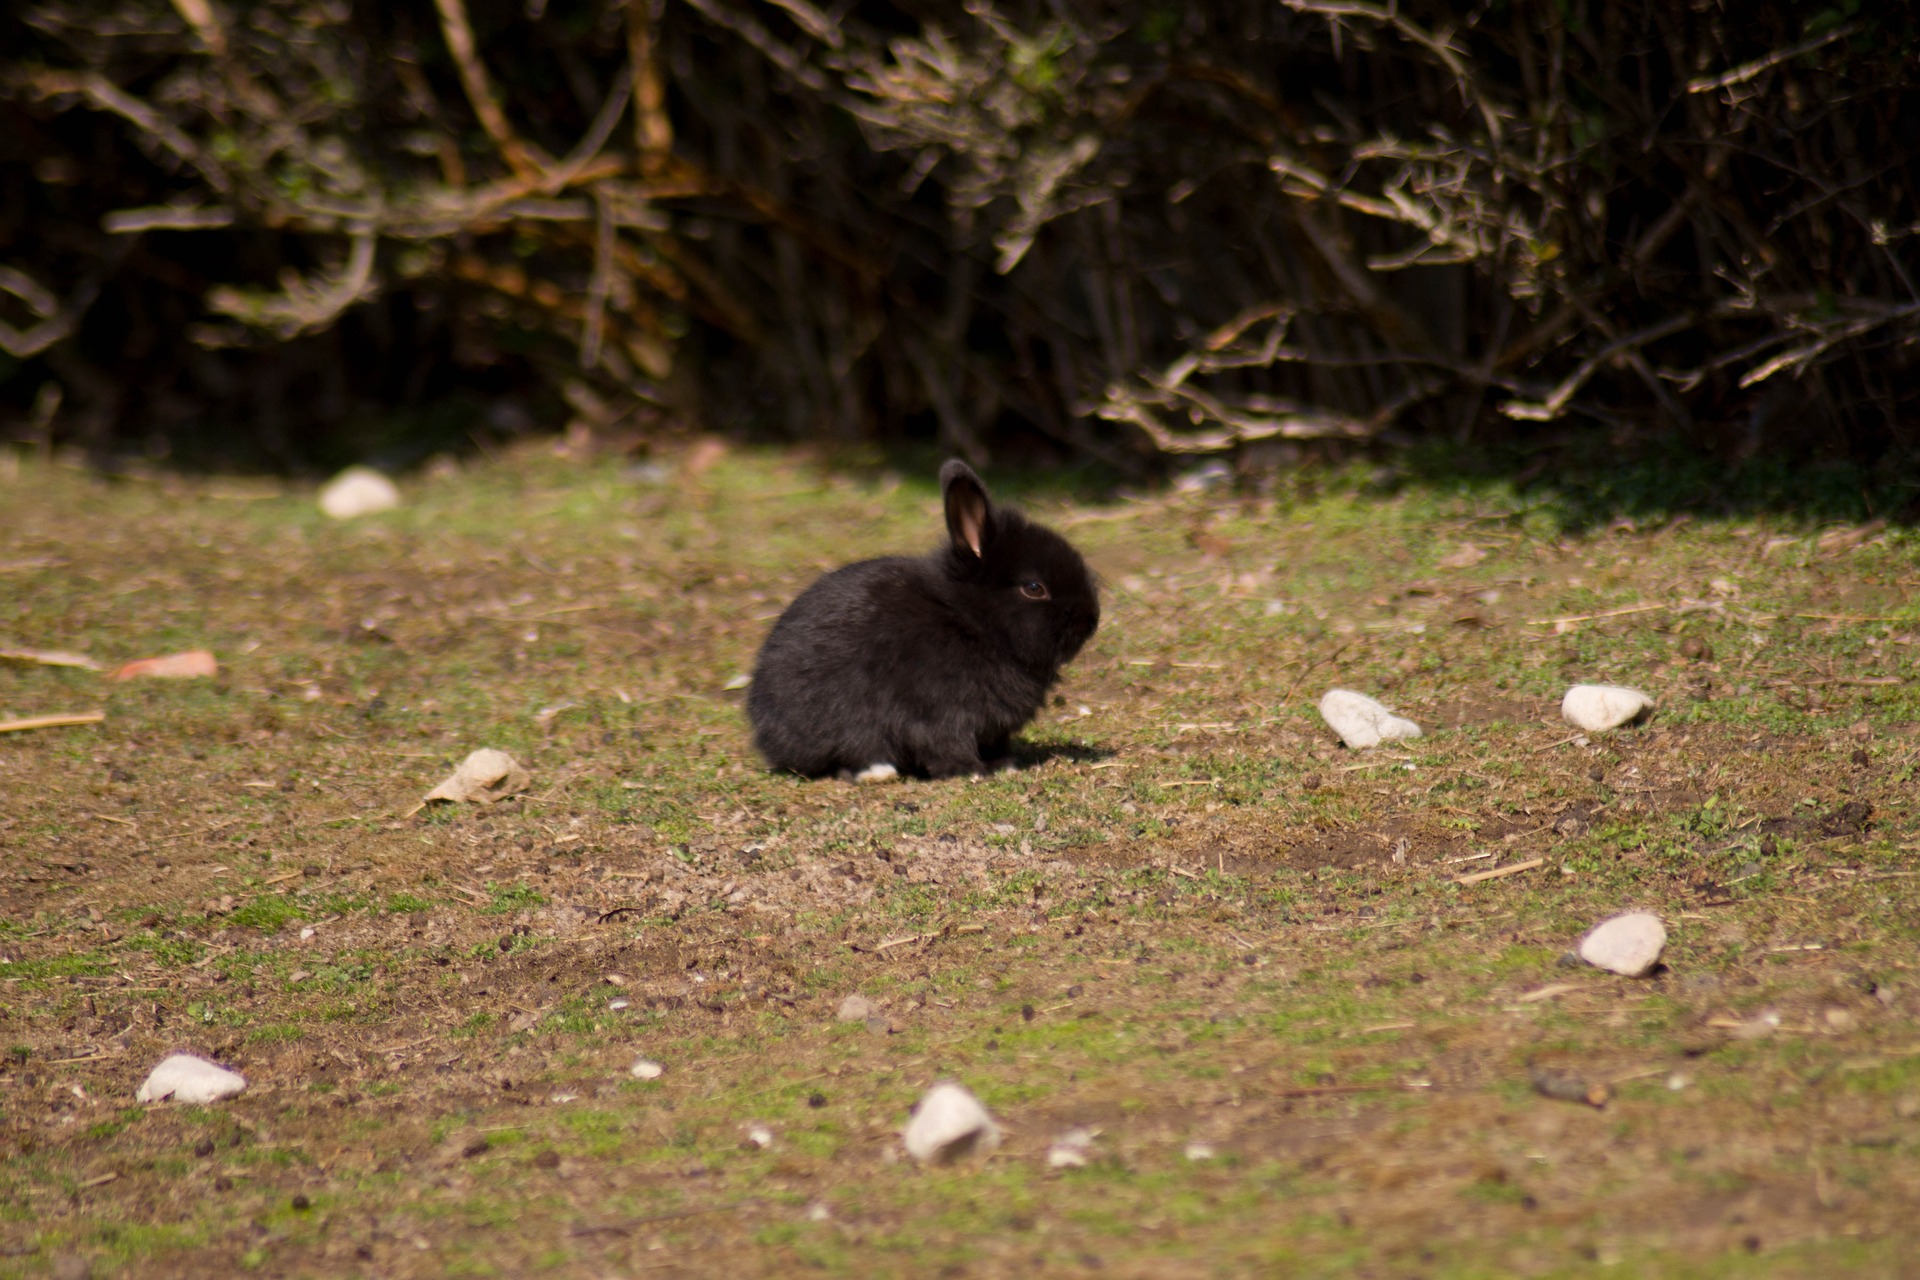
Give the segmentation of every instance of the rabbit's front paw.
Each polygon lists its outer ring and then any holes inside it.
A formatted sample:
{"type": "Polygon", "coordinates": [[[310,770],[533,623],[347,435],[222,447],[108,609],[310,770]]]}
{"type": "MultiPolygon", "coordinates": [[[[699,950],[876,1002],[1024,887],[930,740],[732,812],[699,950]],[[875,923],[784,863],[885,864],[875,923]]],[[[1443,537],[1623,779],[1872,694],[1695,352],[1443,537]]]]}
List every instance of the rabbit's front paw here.
{"type": "Polygon", "coordinates": [[[963,750],[957,748],[946,752],[928,753],[924,762],[925,771],[930,779],[941,779],[984,774],[988,768],[980,758],[978,752],[970,747],[963,750]]]}

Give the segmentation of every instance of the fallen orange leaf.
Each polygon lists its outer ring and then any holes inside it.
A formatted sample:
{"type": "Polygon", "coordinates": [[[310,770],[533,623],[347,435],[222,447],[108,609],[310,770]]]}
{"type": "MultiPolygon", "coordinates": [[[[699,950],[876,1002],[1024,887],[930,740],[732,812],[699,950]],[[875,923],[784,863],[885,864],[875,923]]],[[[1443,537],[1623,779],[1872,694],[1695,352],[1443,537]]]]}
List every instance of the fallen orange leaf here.
{"type": "Polygon", "coordinates": [[[218,664],[213,654],[204,650],[194,650],[181,653],[133,661],[122,666],[112,673],[112,679],[123,680],[141,677],[174,678],[212,677],[218,673],[218,664]]]}

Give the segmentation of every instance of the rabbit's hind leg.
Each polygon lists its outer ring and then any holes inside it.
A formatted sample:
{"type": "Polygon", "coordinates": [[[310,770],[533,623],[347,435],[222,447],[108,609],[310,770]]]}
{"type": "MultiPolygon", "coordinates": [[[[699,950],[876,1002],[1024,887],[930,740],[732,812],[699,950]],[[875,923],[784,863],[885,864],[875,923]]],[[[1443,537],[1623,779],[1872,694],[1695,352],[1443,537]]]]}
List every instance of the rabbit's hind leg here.
{"type": "Polygon", "coordinates": [[[915,753],[926,776],[933,780],[981,774],[987,771],[976,744],[969,739],[953,739],[942,742],[922,744],[915,753]]]}
{"type": "Polygon", "coordinates": [[[982,742],[978,748],[978,753],[984,764],[984,771],[989,774],[1016,771],[1017,765],[1013,758],[1010,742],[1011,735],[1004,734],[994,739],[982,742]]]}

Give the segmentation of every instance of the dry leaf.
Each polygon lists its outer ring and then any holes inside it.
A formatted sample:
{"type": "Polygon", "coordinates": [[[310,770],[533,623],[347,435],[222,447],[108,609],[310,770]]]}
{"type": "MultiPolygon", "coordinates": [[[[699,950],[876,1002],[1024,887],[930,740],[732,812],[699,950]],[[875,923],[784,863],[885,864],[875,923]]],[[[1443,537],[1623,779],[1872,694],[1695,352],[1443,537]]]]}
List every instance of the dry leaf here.
{"type": "Polygon", "coordinates": [[[1187,542],[1201,552],[1203,556],[1209,559],[1218,559],[1227,555],[1232,549],[1232,543],[1210,530],[1196,526],[1188,531],[1187,542]]]}
{"type": "Polygon", "coordinates": [[[0,733],[18,732],[40,729],[102,723],[105,718],[104,712],[87,712],[85,713],[61,714],[0,721],[0,733]]]}
{"type": "Polygon", "coordinates": [[[529,772],[506,752],[488,748],[472,752],[452,774],[424,797],[422,805],[435,801],[491,803],[528,789],[531,781],[529,772]]]}
{"type": "Polygon", "coordinates": [[[1462,543],[1456,550],[1437,562],[1438,567],[1446,569],[1463,569],[1473,567],[1486,558],[1487,552],[1471,543],[1462,543]]]}
{"type": "Polygon", "coordinates": [[[1529,1067],[1530,1081],[1535,1092],[1545,1097],[1603,1108],[1612,1098],[1612,1088],[1605,1082],[1589,1083],[1574,1071],[1535,1064],[1529,1067]]]}
{"type": "Polygon", "coordinates": [[[218,663],[213,654],[204,650],[194,650],[181,653],[129,662],[112,672],[111,679],[124,680],[143,677],[166,678],[189,678],[212,677],[218,674],[218,663]]]}
{"type": "Polygon", "coordinates": [[[101,664],[86,656],[62,651],[31,649],[0,649],[0,660],[42,665],[72,667],[98,671],[103,669],[101,664]]]}
{"type": "Polygon", "coordinates": [[[701,437],[687,452],[683,459],[682,466],[688,477],[697,479],[722,459],[729,450],[726,442],[716,437],[701,437]]]}
{"type": "Polygon", "coordinates": [[[1885,526],[1885,520],[1878,520],[1859,527],[1834,529],[1822,534],[1815,542],[1816,552],[1823,556],[1833,556],[1851,550],[1883,530],[1885,526]]]}

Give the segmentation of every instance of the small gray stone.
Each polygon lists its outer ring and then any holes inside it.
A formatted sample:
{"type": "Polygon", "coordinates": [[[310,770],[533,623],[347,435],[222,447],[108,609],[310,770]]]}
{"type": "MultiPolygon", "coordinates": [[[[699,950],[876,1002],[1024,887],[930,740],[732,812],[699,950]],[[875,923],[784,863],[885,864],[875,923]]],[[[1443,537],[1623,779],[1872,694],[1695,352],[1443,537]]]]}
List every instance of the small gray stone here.
{"type": "Polygon", "coordinates": [[[1658,964],[1667,939],[1666,930],[1658,917],[1646,912],[1632,912],[1608,919],[1589,932],[1579,946],[1579,956],[1589,964],[1629,977],[1643,977],[1658,964]]]}
{"type": "Polygon", "coordinates": [[[879,1015],[879,1008],[867,997],[857,994],[852,994],[843,999],[837,1010],[836,1019],[841,1022],[866,1022],[870,1019],[879,1015]]]}

